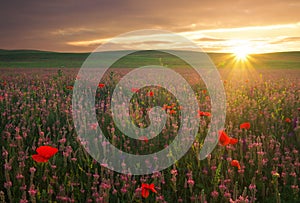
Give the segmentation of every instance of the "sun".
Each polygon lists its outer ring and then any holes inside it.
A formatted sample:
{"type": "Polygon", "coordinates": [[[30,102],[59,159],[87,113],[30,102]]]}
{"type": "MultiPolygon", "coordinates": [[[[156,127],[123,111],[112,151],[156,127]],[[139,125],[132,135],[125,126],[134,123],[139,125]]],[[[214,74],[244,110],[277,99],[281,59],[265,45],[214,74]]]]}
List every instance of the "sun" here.
{"type": "Polygon", "coordinates": [[[251,48],[248,46],[238,46],[233,49],[233,53],[236,59],[236,60],[241,61],[246,61],[248,59],[249,55],[251,52],[251,48]]]}

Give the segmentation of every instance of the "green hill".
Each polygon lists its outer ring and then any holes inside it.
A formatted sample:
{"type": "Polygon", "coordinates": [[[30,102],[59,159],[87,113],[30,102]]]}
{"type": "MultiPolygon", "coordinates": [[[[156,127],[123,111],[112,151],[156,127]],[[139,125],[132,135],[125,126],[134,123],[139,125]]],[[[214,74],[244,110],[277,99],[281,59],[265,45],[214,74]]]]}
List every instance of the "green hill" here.
{"type": "MultiPolygon", "coordinates": [[[[89,53],[65,53],[31,50],[0,50],[0,67],[5,68],[49,68],[54,67],[79,68],[87,57],[88,57],[89,53]]],[[[276,52],[278,53],[256,54],[251,55],[246,62],[237,61],[232,54],[224,53],[207,53],[218,68],[231,68],[236,65],[242,63],[250,65],[256,68],[300,68],[300,52],[276,52]]],[[[187,64],[181,60],[173,56],[171,56],[163,52],[145,51],[141,51],[125,57],[119,61],[116,62],[113,66],[118,68],[139,67],[143,65],[159,65],[161,63],[170,67],[186,67],[187,64]]]]}

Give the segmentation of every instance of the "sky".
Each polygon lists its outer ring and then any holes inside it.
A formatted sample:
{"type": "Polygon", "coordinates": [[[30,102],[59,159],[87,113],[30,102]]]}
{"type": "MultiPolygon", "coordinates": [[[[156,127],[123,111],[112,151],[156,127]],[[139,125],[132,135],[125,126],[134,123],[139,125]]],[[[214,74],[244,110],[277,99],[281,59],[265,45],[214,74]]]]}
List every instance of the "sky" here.
{"type": "Polygon", "coordinates": [[[91,52],[100,45],[121,34],[137,30],[148,29],[161,29],[179,34],[198,44],[206,52],[233,52],[243,49],[251,53],[259,53],[285,51],[300,51],[300,0],[250,0],[192,0],[188,1],[160,0],[143,1],[139,0],[88,0],[84,1],[74,0],[53,0],[49,1],[31,0],[22,0],[1,1],[0,12],[0,49],[32,49],[65,52],[91,52]]]}

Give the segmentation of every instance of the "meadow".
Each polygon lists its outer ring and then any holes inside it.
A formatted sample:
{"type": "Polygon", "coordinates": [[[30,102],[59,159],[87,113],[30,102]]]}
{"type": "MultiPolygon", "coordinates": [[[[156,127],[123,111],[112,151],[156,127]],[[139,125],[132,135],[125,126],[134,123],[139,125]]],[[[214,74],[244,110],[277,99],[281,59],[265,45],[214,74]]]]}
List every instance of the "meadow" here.
{"type": "MultiPolygon", "coordinates": [[[[153,87],[144,88],[135,92],[134,99],[130,114],[136,125],[148,126],[147,112],[152,104],[160,105],[168,115],[168,121],[163,131],[153,139],[134,140],[124,136],[115,126],[109,110],[111,103],[110,99],[115,86],[121,78],[133,68],[150,63],[167,65],[179,73],[191,84],[199,104],[200,128],[192,146],[184,156],[167,169],[148,175],[134,175],[118,173],[108,169],[93,159],[83,147],[75,131],[72,115],[72,93],[75,80],[81,80],[76,76],[80,66],[87,54],[67,54],[36,52],[28,52],[0,51],[0,78],[0,144],[1,148],[0,171],[0,202],[181,202],[300,202],[300,168],[299,152],[300,148],[300,129],[299,125],[300,113],[300,52],[253,55],[246,63],[234,61],[229,54],[210,54],[221,75],[226,95],[226,123],[224,129],[220,129],[225,137],[236,141],[232,142],[221,140],[215,149],[205,160],[199,161],[197,158],[210,124],[211,115],[209,114],[211,106],[209,93],[200,77],[183,63],[161,54],[155,55],[146,52],[139,55],[133,55],[123,61],[118,61],[99,83],[95,101],[98,123],[107,138],[117,147],[130,153],[146,154],[162,149],[172,142],[176,134],[181,107],[173,96],[164,90],[153,87]],[[48,156],[44,155],[36,158],[32,155],[40,154],[36,150],[42,146],[50,146],[58,150],[48,156]]],[[[95,126],[86,126],[94,131],[95,126]]]]}

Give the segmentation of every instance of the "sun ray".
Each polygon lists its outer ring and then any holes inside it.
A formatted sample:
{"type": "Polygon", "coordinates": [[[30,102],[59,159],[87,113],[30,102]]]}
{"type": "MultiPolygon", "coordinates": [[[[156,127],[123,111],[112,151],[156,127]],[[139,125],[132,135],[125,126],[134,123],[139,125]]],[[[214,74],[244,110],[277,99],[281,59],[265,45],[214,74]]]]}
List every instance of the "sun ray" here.
{"type": "Polygon", "coordinates": [[[234,55],[236,60],[239,61],[247,61],[249,54],[251,54],[251,47],[246,45],[240,45],[233,48],[233,53],[234,55]]]}

